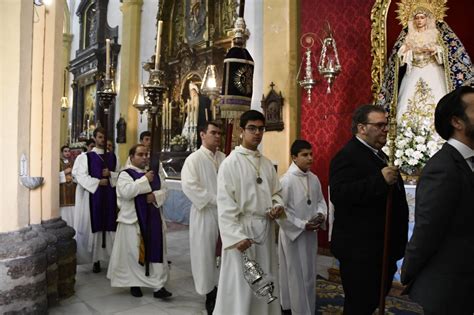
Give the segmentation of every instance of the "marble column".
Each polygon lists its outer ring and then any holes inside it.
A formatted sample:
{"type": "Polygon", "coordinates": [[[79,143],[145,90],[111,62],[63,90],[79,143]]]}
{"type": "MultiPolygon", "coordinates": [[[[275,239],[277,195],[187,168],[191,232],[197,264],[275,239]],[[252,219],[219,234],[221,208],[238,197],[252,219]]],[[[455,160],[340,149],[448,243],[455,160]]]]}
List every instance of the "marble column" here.
{"type": "Polygon", "coordinates": [[[143,4],[143,0],[123,0],[121,5],[122,17],[122,40],[121,44],[120,85],[120,90],[118,96],[120,109],[119,112],[123,118],[127,121],[127,125],[126,136],[127,142],[122,144],[118,144],[118,149],[119,161],[122,163],[127,160],[129,150],[131,146],[137,143],[138,111],[132,106],[134,98],[138,91],[139,86],[140,52],[141,16],[141,9],[143,4]]]}

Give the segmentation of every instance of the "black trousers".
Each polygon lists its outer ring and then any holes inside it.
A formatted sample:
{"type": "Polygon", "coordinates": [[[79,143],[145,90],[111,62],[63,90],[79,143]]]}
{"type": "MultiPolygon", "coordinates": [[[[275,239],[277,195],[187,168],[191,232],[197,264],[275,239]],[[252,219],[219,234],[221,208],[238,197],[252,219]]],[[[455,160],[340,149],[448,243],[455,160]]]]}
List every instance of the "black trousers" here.
{"type": "MultiPolygon", "coordinates": [[[[379,303],[382,268],[382,263],[381,258],[376,260],[364,261],[340,260],[340,273],[345,296],[343,315],[372,315],[379,303]]],[[[388,278],[385,295],[387,295],[391,286],[393,277],[397,269],[396,265],[396,261],[390,261],[388,267],[388,278]]]]}

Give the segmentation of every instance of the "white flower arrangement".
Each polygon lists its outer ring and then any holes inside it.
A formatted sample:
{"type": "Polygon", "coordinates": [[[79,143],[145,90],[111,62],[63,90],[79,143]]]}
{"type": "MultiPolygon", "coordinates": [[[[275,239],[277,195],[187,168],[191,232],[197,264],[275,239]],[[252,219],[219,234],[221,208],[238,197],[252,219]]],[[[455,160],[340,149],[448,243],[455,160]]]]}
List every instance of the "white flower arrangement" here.
{"type": "MultiPolygon", "coordinates": [[[[394,145],[395,155],[394,164],[399,167],[402,173],[409,175],[418,175],[426,163],[441,147],[444,141],[436,132],[434,126],[434,116],[435,104],[430,96],[430,92],[423,82],[418,82],[417,91],[413,100],[409,100],[407,110],[397,123],[397,132],[394,145]]],[[[386,145],[383,149],[388,155],[392,145],[389,137],[386,145]]]]}
{"type": "Polygon", "coordinates": [[[171,145],[187,146],[188,145],[188,141],[184,136],[180,135],[177,135],[171,139],[170,144],[171,145]]]}

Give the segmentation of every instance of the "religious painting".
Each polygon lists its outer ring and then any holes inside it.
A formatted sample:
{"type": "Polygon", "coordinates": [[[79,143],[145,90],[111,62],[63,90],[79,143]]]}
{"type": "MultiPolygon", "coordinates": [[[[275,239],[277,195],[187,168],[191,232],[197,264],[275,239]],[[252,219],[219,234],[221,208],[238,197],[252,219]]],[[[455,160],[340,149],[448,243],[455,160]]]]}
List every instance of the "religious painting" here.
{"type": "Polygon", "coordinates": [[[187,43],[191,46],[201,41],[205,40],[204,36],[205,36],[206,29],[207,9],[205,0],[186,0],[185,9],[185,34],[187,43]]]}
{"type": "Polygon", "coordinates": [[[84,96],[85,94],[84,101],[84,116],[83,123],[84,121],[83,130],[81,134],[82,137],[87,139],[91,137],[94,130],[96,126],[96,92],[97,94],[96,84],[91,84],[86,86],[84,90],[85,91],[84,96]]]}
{"type": "Polygon", "coordinates": [[[275,84],[272,82],[270,85],[271,89],[267,96],[263,96],[261,101],[261,105],[263,110],[266,122],[266,131],[282,131],[284,128],[284,123],[282,119],[282,108],[284,103],[281,91],[278,94],[274,89],[275,84]]]}

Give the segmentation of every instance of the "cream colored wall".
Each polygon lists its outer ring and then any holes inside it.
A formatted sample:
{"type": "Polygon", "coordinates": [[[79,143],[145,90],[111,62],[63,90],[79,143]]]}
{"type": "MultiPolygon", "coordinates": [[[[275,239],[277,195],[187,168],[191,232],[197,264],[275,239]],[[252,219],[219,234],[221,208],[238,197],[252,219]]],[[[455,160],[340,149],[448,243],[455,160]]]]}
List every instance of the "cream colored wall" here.
{"type": "Polygon", "coordinates": [[[300,115],[300,102],[299,91],[295,80],[297,71],[299,56],[299,27],[298,23],[299,9],[299,1],[294,0],[290,1],[286,0],[264,0],[263,58],[263,74],[264,88],[263,92],[266,96],[269,90],[268,87],[272,81],[275,83],[275,89],[281,92],[284,98],[283,117],[285,127],[283,131],[279,132],[266,132],[263,141],[263,154],[278,164],[278,172],[281,176],[287,169],[290,162],[290,148],[292,143],[297,137],[299,133],[300,123],[299,119],[300,115]]]}
{"type": "Polygon", "coordinates": [[[0,4],[0,20],[4,27],[0,27],[0,49],[2,56],[0,63],[0,146],[3,150],[0,159],[0,232],[14,231],[29,224],[29,191],[20,185],[18,179],[20,165],[20,158],[22,154],[29,155],[30,104],[32,45],[33,1],[2,0],[0,4]]]}
{"type": "Polygon", "coordinates": [[[62,36],[63,26],[63,1],[53,1],[51,5],[35,7],[37,14],[33,29],[33,45],[31,121],[30,140],[30,176],[44,176],[44,185],[30,193],[30,224],[38,224],[43,220],[47,220],[59,216],[59,168],[60,110],[60,99],[62,95],[63,70],[63,40],[62,36]]]}

